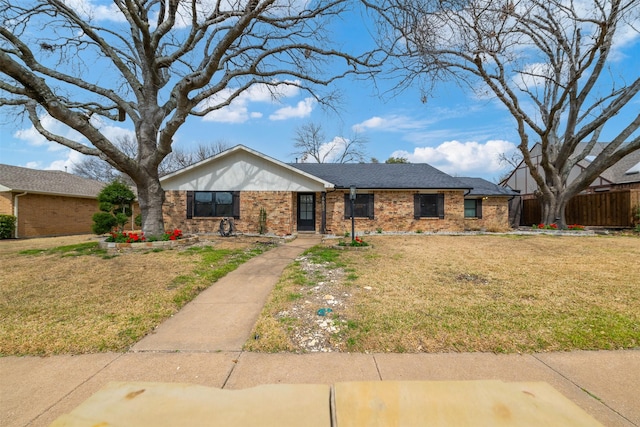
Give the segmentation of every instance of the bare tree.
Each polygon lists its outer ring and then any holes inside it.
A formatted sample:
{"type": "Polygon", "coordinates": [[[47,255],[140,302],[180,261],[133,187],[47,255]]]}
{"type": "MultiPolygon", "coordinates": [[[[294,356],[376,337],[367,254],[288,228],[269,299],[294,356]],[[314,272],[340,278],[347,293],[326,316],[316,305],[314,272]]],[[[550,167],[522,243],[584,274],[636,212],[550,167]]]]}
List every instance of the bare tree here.
{"type": "Polygon", "coordinates": [[[349,137],[336,137],[330,141],[327,140],[321,125],[315,123],[309,122],[295,129],[294,146],[297,150],[293,153],[299,157],[302,162],[331,163],[342,163],[363,162],[366,156],[365,146],[368,141],[365,137],[355,133],[349,137]]]}
{"type": "MultiPolygon", "coordinates": [[[[199,144],[194,150],[185,150],[174,148],[163,160],[158,168],[159,176],[163,176],[201,161],[228,149],[230,147],[224,142],[217,142],[212,144],[199,144]]],[[[135,185],[129,176],[119,171],[107,162],[97,157],[84,156],[83,159],[76,163],[72,167],[72,173],[87,178],[93,179],[104,182],[111,182],[117,179],[121,179],[131,185],[135,185]]],[[[113,142],[123,153],[127,153],[130,157],[135,157],[137,145],[134,139],[129,137],[122,137],[117,139],[113,142]]]]}
{"type": "Polygon", "coordinates": [[[329,36],[327,23],[342,14],[353,3],[346,0],[303,2],[292,0],[240,0],[227,2],[194,0],[115,0],[98,8],[88,1],[42,0],[0,0],[0,107],[6,112],[23,113],[43,137],[86,155],[99,157],[130,177],[136,184],[142,216],[142,230],[150,236],[164,232],[162,212],[164,193],[159,181],[161,163],[172,150],[173,137],[190,115],[201,117],[227,106],[250,88],[260,84],[276,97],[280,88],[286,85],[298,88],[322,103],[332,102],[332,95],[323,96],[318,89],[348,75],[371,71],[374,53],[359,55],[335,49],[329,36]],[[137,143],[135,156],[130,156],[109,140],[102,129],[123,122],[134,129],[137,143]],[[45,126],[48,116],[78,132],[83,139],[74,139],[45,126]]]}
{"type": "Polygon", "coordinates": [[[386,0],[379,2],[365,2],[380,16],[383,46],[402,64],[395,71],[403,71],[401,86],[405,87],[419,81],[427,92],[439,79],[453,80],[466,84],[480,96],[494,98],[503,104],[514,118],[520,140],[519,149],[538,186],[543,209],[542,222],[566,226],[565,207],[569,200],[592,183],[597,176],[628,154],[640,148],[640,116],[633,104],[637,102],[640,81],[638,69],[625,62],[624,56],[615,54],[625,38],[636,37],[640,0],[588,0],[581,2],[558,0],[441,0],[386,0]],[[596,158],[574,178],[568,179],[575,165],[591,154],[596,158]],[[591,152],[605,130],[612,136],[602,152],[591,152]],[[534,162],[529,151],[534,142],[541,143],[542,154],[539,166],[534,162]]]}

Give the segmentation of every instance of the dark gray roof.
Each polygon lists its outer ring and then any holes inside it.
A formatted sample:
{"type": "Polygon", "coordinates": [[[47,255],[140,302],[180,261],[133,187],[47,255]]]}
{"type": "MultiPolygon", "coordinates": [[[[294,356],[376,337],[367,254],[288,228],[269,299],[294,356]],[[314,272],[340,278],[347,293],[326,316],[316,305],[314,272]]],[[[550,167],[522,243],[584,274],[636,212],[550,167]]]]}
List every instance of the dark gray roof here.
{"type": "Polygon", "coordinates": [[[621,159],[615,164],[605,171],[602,176],[616,184],[632,183],[640,181],[640,173],[626,173],[628,172],[637,170],[638,165],[640,165],[640,150],[629,154],[621,159]]]}
{"type": "Polygon", "coordinates": [[[518,195],[518,193],[508,188],[505,188],[481,178],[463,177],[459,177],[458,180],[462,181],[472,189],[468,195],[481,197],[490,196],[502,196],[509,197],[518,195]]]}
{"type": "Polygon", "coordinates": [[[95,198],[105,185],[104,183],[94,180],[84,178],[61,171],[56,171],[38,170],[8,165],[0,164],[0,186],[5,187],[14,192],[27,192],[43,194],[48,194],[89,198],[95,198]]]}
{"type": "Polygon", "coordinates": [[[457,179],[427,164],[412,163],[402,164],[372,163],[292,163],[291,166],[334,184],[336,188],[348,188],[353,185],[361,189],[471,189],[468,185],[457,179]]]}

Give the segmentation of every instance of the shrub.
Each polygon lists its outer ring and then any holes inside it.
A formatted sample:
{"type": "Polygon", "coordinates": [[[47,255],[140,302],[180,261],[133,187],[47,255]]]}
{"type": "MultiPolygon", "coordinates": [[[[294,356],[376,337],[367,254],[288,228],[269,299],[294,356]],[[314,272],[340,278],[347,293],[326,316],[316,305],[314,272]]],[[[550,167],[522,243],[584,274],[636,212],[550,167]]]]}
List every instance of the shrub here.
{"type": "Polygon", "coordinates": [[[92,219],[93,221],[92,230],[95,234],[100,235],[111,231],[117,224],[116,217],[108,212],[98,212],[93,215],[92,219]]]}
{"type": "Polygon", "coordinates": [[[0,239],[7,239],[12,238],[15,229],[16,217],[12,215],[4,215],[0,214],[0,239]]]}
{"type": "Polygon", "coordinates": [[[94,214],[93,219],[94,223],[92,227],[93,232],[97,234],[103,234],[111,231],[117,226],[121,232],[124,226],[132,215],[131,205],[135,199],[135,195],[132,191],[124,182],[116,180],[102,189],[98,196],[99,208],[101,212],[94,214]]]}

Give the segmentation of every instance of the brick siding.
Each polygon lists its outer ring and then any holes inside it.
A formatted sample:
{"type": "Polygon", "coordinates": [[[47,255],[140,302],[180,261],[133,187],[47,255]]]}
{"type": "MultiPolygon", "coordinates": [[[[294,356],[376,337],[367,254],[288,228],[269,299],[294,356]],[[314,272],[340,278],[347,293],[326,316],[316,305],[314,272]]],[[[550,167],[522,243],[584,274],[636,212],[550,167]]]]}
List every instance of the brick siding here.
{"type": "MultiPolygon", "coordinates": [[[[18,198],[18,238],[80,234],[87,234],[92,232],[91,228],[93,223],[92,218],[93,214],[98,212],[98,203],[96,199],[91,199],[33,194],[28,194],[18,198]]],[[[6,201],[0,201],[3,212],[6,201]]],[[[13,214],[13,207],[11,207],[9,214],[13,214]]]]}
{"type": "MultiPolygon", "coordinates": [[[[266,233],[278,235],[291,235],[294,231],[296,210],[295,200],[296,194],[284,191],[276,192],[266,192],[244,191],[240,193],[240,218],[234,220],[237,231],[241,233],[252,234],[259,232],[259,221],[260,209],[264,208],[267,214],[266,223],[266,233]]],[[[186,191],[167,191],[165,203],[163,207],[164,220],[166,229],[178,228],[187,233],[200,234],[218,233],[221,217],[186,219],[186,191]]]]}
{"type": "Polygon", "coordinates": [[[465,230],[475,231],[482,230],[492,232],[497,232],[506,231],[510,228],[508,215],[509,211],[508,206],[508,198],[504,197],[490,197],[482,199],[482,218],[465,218],[464,222],[465,230]]]}
{"type": "MultiPolygon", "coordinates": [[[[383,232],[413,232],[462,231],[464,227],[464,204],[462,191],[445,191],[445,219],[433,218],[414,218],[414,191],[376,191],[374,195],[374,218],[355,218],[356,234],[365,233],[373,233],[379,230],[383,232]]],[[[351,233],[351,219],[345,219],[344,192],[333,192],[327,194],[327,232],[332,234],[341,235],[347,232],[351,233]]]]}
{"type": "Polygon", "coordinates": [[[12,193],[8,192],[4,192],[0,193],[0,214],[9,215],[14,215],[12,195],[12,193]]]}
{"type": "MultiPolygon", "coordinates": [[[[507,198],[487,198],[483,200],[481,219],[464,218],[464,196],[462,191],[444,191],[445,199],[445,219],[433,218],[414,219],[413,191],[377,191],[374,196],[374,218],[355,218],[356,233],[375,233],[379,230],[386,232],[429,232],[475,230],[499,231],[508,229],[508,205],[507,198]]],[[[267,214],[266,233],[278,235],[289,235],[295,233],[297,228],[297,194],[290,192],[263,192],[245,191],[240,193],[240,218],[234,221],[238,232],[248,234],[258,233],[260,208],[264,207],[267,214]]],[[[186,219],[186,191],[167,191],[163,210],[166,229],[180,228],[185,233],[203,234],[218,233],[221,217],[186,219]]],[[[326,193],[326,233],[340,235],[351,231],[351,219],[345,219],[344,190],[326,193]]],[[[321,193],[316,193],[316,231],[321,233],[321,218],[322,212],[321,193]]]]}

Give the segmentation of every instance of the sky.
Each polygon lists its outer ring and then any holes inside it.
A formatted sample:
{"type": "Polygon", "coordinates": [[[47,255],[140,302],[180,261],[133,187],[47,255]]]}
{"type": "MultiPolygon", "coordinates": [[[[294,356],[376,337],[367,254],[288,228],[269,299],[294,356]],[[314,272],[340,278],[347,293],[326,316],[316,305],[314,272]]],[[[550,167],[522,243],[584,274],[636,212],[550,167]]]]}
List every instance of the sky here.
{"type": "MultiPolygon", "coordinates": [[[[321,125],[328,143],[357,134],[367,140],[365,147],[367,161],[373,158],[383,162],[390,157],[404,157],[413,163],[427,163],[451,175],[481,177],[496,183],[511,167],[499,161],[499,154],[513,154],[519,141],[514,121],[502,105],[492,98],[480,99],[454,83],[441,83],[425,103],[418,88],[408,88],[401,92],[390,91],[395,82],[382,80],[372,81],[343,80],[330,87],[341,94],[340,113],[336,114],[324,110],[305,93],[291,88],[276,102],[258,88],[248,91],[229,107],[203,118],[191,117],[176,135],[174,146],[187,151],[201,144],[213,144],[222,143],[229,147],[241,144],[284,162],[296,162],[294,139],[297,128],[311,122],[321,125]]],[[[39,169],[72,170],[73,165],[81,159],[82,155],[45,139],[36,132],[28,122],[15,122],[5,117],[0,120],[0,163],[39,169]]],[[[337,25],[338,36],[346,43],[365,44],[370,37],[368,33],[354,28],[353,22],[337,25]]],[[[117,122],[104,127],[105,134],[112,138],[128,134],[132,130],[117,127],[117,122]]],[[[50,121],[51,129],[60,129],[59,125],[50,121]]],[[[635,46],[636,58],[639,49],[635,46]]]]}

